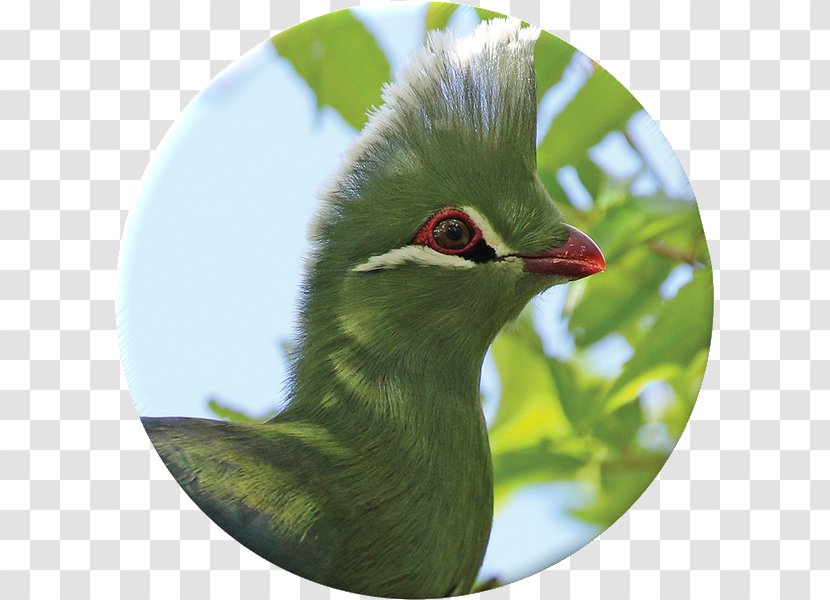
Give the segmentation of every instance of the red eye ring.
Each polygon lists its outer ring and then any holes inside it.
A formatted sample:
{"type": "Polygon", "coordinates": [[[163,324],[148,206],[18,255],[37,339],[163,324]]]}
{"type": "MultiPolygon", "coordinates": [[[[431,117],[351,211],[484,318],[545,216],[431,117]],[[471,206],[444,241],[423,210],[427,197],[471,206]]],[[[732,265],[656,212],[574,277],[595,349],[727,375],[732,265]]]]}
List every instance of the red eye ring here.
{"type": "Polygon", "coordinates": [[[412,240],[412,244],[424,245],[444,254],[453,255],[457,255],[466,253],[478,243],[482,238],[482,232],[469,216],[464,212],[458,209],[452,208],[446,208],[432,215],[421,228],[412,240]],[[464,247],[456,249],[450,249],[439,245],[435,239],[433,233],[437,225],[442,221],[449,219],[456,219],[466,224],[472,233],[471,239],[464,247]]]}

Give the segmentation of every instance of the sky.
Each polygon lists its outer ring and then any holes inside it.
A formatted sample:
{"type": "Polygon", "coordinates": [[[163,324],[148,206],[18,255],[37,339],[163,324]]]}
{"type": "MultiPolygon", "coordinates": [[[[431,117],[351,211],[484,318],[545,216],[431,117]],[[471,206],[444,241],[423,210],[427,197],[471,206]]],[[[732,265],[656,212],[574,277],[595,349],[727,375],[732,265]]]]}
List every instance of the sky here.
{"type": "MultiPolygon", "coordinates": [[[[191,102],[154,155],[127,223],[120,260],[117,306],[122,362],[139,415],[215,417],[206,404],[210,397],[250,414],[267,414],[280,406],[287,367],[280,345],[292,338],[304,256],[307,250],[307,227],[318,206],[316,197],[356,134],[330,107],[318,111],[313,93],[269,43],[261,44],[227,69],[191,102]]],[[[567,515],[566,510],[586,492],[564,484],[529,487],[512,499],[496,519],[482,575],[514,579],[529,575],[584,544],[599,532],[567,515]]],[[[423,5],[404,4],[380,12],[356,11],[388,56],[393,72],[423,40],[423,5]]],[[[535,301],[535,320],[548,353],[563,356],[569,352],[560,317],[565,292],[560,288],[535,301]]],[[[612,137],[595,150],[594,160],[622,177],[639,169],[636,159],[612,137]]],[[[552,118],[582,83],[575,69],[541,103],[539,114],[540,140],[552,118]]],[[[493,417],[500,384],[489,355],[481,374],[486,416],[493,417]]],[[[681,196],[689,185],[672,153],[658,154],[658,170],[681,196]]],[[[613,341],[602,351],[605,369],[618,368],[627,358],[627,348],[613,341]]],[[[450,25],[460,34],[470,30],[478,20],[471,10],[459,10],[450,25]]],[[[633,124],[640,135],[654,138],[656,127],[647,116],[633,124]]],[[[564,171],[561,183],[578,193],[578,185],[564,171]]],[[[656,183],[646,178],[637,185],[646,194],[656,183]]],[[[675,286],[683,284],[683,273],[678,274],[675,286]]]]}

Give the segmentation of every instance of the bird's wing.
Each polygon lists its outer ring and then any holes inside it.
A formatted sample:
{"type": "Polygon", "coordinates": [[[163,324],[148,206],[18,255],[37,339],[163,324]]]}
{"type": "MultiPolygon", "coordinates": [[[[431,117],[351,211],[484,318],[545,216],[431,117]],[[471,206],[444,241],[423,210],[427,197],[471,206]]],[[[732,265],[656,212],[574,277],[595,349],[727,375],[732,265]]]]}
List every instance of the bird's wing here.
{"type": "Polygon", "coordinates": [[[196,504],[216,523],[244,545],[278,566],[315,581],[325,581],[333,571],[341,542],[337,526],[338,507],[317,475],[325,456],[311,447],[310,440],[288,435],[273,425],[245,424],[182,417],[164,418],[144,417],[142,421],[155,447],[171,473],[196,504]]]}

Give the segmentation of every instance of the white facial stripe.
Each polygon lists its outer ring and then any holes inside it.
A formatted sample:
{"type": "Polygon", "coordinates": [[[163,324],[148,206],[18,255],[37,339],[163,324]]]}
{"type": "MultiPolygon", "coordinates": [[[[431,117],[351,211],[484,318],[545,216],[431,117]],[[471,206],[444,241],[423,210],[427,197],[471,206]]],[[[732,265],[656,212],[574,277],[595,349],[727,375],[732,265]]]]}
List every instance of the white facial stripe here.
{"type": "MultiPolygon", "coordinates": [[[[367,272],[388,269],[407,263],[413,263],[425,266],[437,266],[466,269],[474,267],[475,263],[460,256],[444,254],[422,245],[409,245],[389,251],[385,254],[371,257],[364,263],[351,269],[356,272],[367,272]]],[[[488,245],[495,250],[497,257],[504,257],[514,253],[501,239],[484,216],[475,209],[470,207],[460,207],[464,212],[469,215],[482,232],[483,238],[488,245]]]]}
{"type": "Polygon", "coordinates": [[[495,250],[498,257],[501,257],[513,254],[513,251],[505,244],[494,230],[487,219],[475,209],[470,207],[460,207],[468,215],[469,215],[482,232],[483,238],[488,245],[495,250]]]}
{"type": "Polygon", "coordinates": [[[457,255],[448,255],[440,253],[426,246],[418,245],[410,245],[392,250],[382,255],[374,256],[370,258],[364,263],[353,268],[354,272],[367,272],[392,268],[405,263],[412,263],[424,266],[439,266],[453,268],[471,268],[476,264],[457,255]]]}

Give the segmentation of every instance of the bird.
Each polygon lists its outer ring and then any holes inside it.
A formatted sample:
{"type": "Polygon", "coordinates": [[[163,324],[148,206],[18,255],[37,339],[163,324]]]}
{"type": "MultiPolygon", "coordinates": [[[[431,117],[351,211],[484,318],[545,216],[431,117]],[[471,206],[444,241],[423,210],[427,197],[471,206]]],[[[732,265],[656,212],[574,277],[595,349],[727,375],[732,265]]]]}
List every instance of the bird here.
{"type": "Polygon", "coordinates": [[[265,423],[245,423],[186,417],[143,417],[143,424],[163,462],[193,501],[222,529],[265,559],[304,578],[353,593],[400,598],[446,597],[471,593],[489,540],[493,517],[493,469],[479,390],[482,361],[496,335],[532,298],[548,288],[605,271],[602,251],[586,234],[567,224],[536,173],[537,96],[533,52],[540,30],[513,19],[493,19],[480,23],[468,36],[434,30],[395,78],[383,86],[381,106],[371,109],[366,124],[319,196],[321,207],[310,229],[310,252],[303,281],[296,338],[292,345],[286,408],[265,423]]]}

